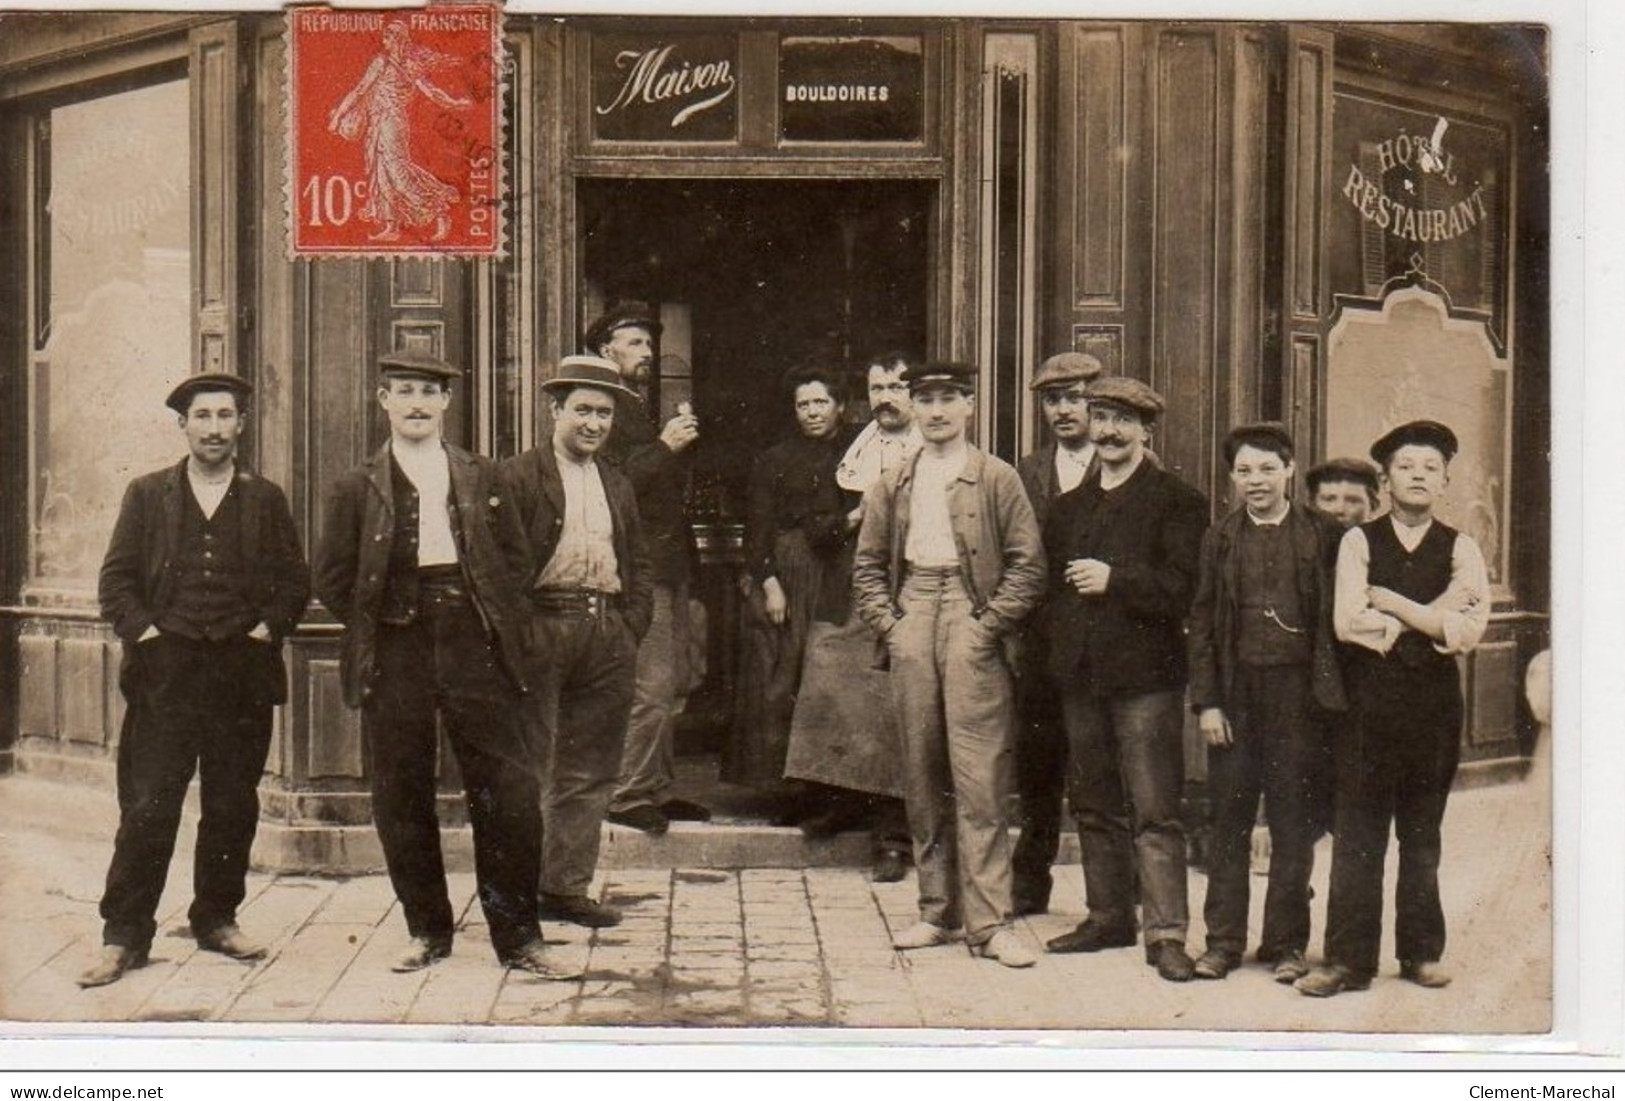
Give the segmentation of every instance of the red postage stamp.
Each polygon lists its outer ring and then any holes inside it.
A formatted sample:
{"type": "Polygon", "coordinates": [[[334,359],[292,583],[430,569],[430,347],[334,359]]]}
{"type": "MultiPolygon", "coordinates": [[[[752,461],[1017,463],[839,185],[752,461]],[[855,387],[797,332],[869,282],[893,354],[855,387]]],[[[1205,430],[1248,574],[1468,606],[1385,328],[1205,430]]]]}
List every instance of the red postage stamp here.
{"type": "Polygon", "coordinates": [[[500,92],[501,12],[494,4],[436,4],[412,10],[289,8],[289,181],[290,250],[294,256],[361,256],[394,255],[495,256],[503,249],[500,92]]]}

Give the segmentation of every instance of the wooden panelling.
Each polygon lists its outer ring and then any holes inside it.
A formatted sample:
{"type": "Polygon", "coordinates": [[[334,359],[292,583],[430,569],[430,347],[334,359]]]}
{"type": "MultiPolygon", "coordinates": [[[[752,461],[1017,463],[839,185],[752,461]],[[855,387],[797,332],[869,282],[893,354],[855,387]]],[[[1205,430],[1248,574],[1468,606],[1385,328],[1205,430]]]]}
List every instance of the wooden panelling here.
{"type": "Polygon", "coordinates": [[[1468,694],[1467,751],[1499,755],[1516,749],[1518,709],[1518,690],[1521,683],[1516,640],[1484,642],[1469,658],[1468,694]]]}
{"type": "Polygon", "coordinates": [[[98,639],[66,638],[60,644],[58,667],[58,697],[60,701],[60,740],[101,747],[107,743],[104,710],[105,689],[104,672],[104,644],[98,639]]]}
{"type": "Polygon", "coordinates": [[[362,458],[371,442],[368,434],[376,409],[373,374],[368,368],[363,324],[363,261],[325,258],[305,265],[308,300],[305,307],[308,347],[307,407],[304,412],[310,450],[307,477],[311,486],[311,501],[306,519],[312,547],[319,543],[321,504],[333,482],[362,458]]]}
{"type": "Polygon", "coordinates": [[[191,40],[193,248],[193,300],[196,341],[195,368],[204,371],[238,371],[237,259],[239,126],[236,90],[241,60],[235,21],[222,21],[193,30],[191,40]]]}
{"type": "Polygon", "coordinates": [[[56,732],[57,640],[49,635],[25,634],[19,639],[18,647],[20,658],[19,685],[19,735],[23,738],[55,738],[56,732]]]}
{"type": "Polygon", "coordinates": [[[366,775],[364,750],[359,712],[344,705],[337,660],[311,660],[307,666],[308,707],[306,713],[310,733],[301,778],[309,780],[338,779],[363,779],[366,775]]]}
{"type": "Polygon", "coordinates": [[[1215,32],[1163,31],[1155,41],[1154,264],[1150,383],[1164,395],[1167,407],[1155,446],[1173,471],[1200,488],[1208,485],[1213,466],[1211,404],[1215,375],[1215,338],[1218,310],[1216,267],[1217,206],[1218,52],[1215,32]]]}
{"type": "Polygon", "coordinates": [[[1071,346],[1074,350],[1095,356],[1102,364],[1108,374],[1118,375],[1125,372],[1124,329],[1122,325],[1097,324],[1093,325],[1073,325],[1071,346]]]}
{"type": "Polygon", "coordinates": [[[250,438],[259,471],[285,489],[296,518],[302,516],[308,492],[296,477],[299,436],[305,426],[305,418],[296,414],[299,393],[294,350],[294,282],[297,266],[287,259],[285,182],[286,124],[283,115],[285,47],[279,22],[261,23],[256,49],[255,115],[262,121],[258,129],[256,151],[258,209],[254,225],[257,298],[254,313],[255,383],[254,418],[255,430],[250,438]]]}
{"type": "Polygon", "coordinates": [[[1269,226],[1269,41],[1263,31],[1249,30],[1236,33],[1232,40],[1233,99],[1231,105],[1229,277],[1231,293],[1228,340],[1228,383],[1225,405],[1218,411],[1220,426],[1259,419],[1267,412],[1261,397],[1268,376],[1279,372],[1265,371],[1265,335],[1269,322],[1266,316],[1269,226]]]}
{"type": "Polygon", "coordinates": [[[439,321],[411,320],[394,322],[391,327],[392,332],[391,349],[398,351],[427,354],[439,357],[445,355],[444,336],[445,326],[439,321]]]}
{"type": "Polygon", "coordinates": [[[1127,53],[1123,27],[1081,28],[1073,39],[1076,78],[1068,105],[1076,117],[1076,139],[1070,165],[1074,239],[1071,279],[1075,303],[1081,307],[1123,308],[1127,299],[1125,257],[1125,215],[1128,193],[1129,152],[1126,143],[1127,85],[1127,53]]]}
{"type": "Polygon", "coordinates": [[[1282,169],[1283,237],[1280,254],[1283,279],[1281,290],[1286,327],[1282,417],[1291,427],[1297,452],[1304,457],[1316,455],[1325,434],[1321,382],[1325,374],[1324,327],[1329,313],[1328,260],[1325,247],[1331,123],[1332,36],[1325,32],[1290,26],[1286,39],[1285,140],[1282,169]]]}
{"type": "Polygon", "coordinates": [[[438,307],[444,304],[443,261],[414,258],[397,258],[390,261],[390,285],[391,305],[397,307],[420,306],[438,307]]]}

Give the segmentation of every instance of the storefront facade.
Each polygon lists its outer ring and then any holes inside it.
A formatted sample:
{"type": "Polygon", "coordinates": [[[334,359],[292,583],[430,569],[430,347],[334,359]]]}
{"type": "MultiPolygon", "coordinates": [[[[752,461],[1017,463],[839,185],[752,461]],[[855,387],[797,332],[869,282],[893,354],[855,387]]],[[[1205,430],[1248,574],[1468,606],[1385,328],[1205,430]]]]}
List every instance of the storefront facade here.
{"type": "MultiPolygon", "coordinates": [[[[817,359],[860,372],[867,356],[896,347],[979,364],[978,442],[1011,459],[1042,442],[1028,380],[1046,354],[1075,347],[1159,388],[1170,405],[1153,443],[1167,465],[1227,506],[1217,443],[1234,422],[1283,419],[1298,439],[1301,470],[1329,454],[1358,454],[1387,425],[1422,415],[1450,421],[1463,438],[1446,516],[1485,546],[1497,598],[1491,634],[1465,665],[1470,714],[1463,759],[1494,769],[1527,757],[1534,737],[1519,692],[1524,665],[1546,645],[1550,563],[1545,38],[1539,28],[942,20],[556,19],[508,16],[504,88],[508,255],[503,260],[288,260],[286,218],[306,216],[285,176],[285,26],[281,15],[7,15],[0,41],[0,125],[8,154],[0,206],[0,386],[4,386],[0,503],[1,759],[7,767],[78,782],[108,782],[119,728],[118,645],[95,611],[96,570],[126,481],[179,457],[180,439],[159,397],[185,373],[225,369],[250,377],[258,390],[246,458],[286,489],[309,548],[318,539],[325,488],[385,436],[370,364],[391,348],[429,349],[469,368],[448,422],[455,442],[501,457],[537,442],[539,383],[608,300],[636,296],[662,311],[660,405],[693,402],[705,437],[689,502],[704,556],[707,678],[690,707],[690,747],[719,753],[731,698],[733,557],[748,459],[790,427],[775,381],[788,366],[817,359]]],[[[259,860],[272,866],[341,869],[375,862],[360,724],[338,693],[337,625],[314,605],[290,646],[292,685],[265,776],[259,860]]]]}

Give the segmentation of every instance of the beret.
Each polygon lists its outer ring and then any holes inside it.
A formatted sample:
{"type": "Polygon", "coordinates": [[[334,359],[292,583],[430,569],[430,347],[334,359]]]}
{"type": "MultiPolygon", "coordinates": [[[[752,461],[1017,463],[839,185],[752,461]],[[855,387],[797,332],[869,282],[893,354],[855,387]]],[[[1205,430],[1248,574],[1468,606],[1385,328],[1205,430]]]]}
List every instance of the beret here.
{"type": "Polygon", "coordinates": [[[1372,458],[1381,466],[1385,466],[1394,452],[1405,445],[1419,445],[1432,447],[1439,451],[1447,462],[1454,458],[1458,450],[1457,437],[1451,429],[1437,421],[1427,420],[1418,420],[1402,424],[1392,429],[1371,445],[1370,452],[1372,458]]]}
{"type": "Polygon", "coordinates": [[[174,387],[165,399],[165,405],[184,416],[188,411],[193,396],[200,392],[230,392],[236,395],[239,404],[252,393],[253,388],[248,381],[238,376],[224,373],[203,373],[190,376],[174,387]]]}

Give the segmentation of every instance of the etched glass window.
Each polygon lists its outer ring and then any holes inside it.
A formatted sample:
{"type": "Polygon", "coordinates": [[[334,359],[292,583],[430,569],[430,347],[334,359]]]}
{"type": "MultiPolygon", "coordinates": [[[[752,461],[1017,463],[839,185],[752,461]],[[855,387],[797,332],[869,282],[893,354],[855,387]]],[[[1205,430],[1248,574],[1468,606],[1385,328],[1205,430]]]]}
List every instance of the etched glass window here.
{"type": "Polygon", "coordinates": [[[190,148],[188,83],[184,78],[56,107],[34,118],[31,259],[32,334],[29,377],[30,487],[29,581],[35,590],[93,590],[124,489],[131,478],[179,459],[185,448],[173,414],[162,406],[163,395],[189,372],[191,332],[190,148]]]}

